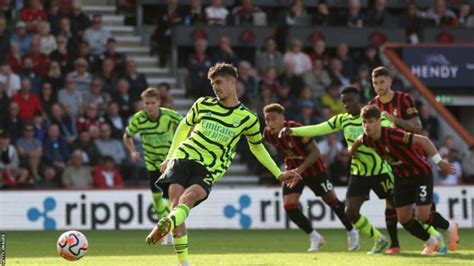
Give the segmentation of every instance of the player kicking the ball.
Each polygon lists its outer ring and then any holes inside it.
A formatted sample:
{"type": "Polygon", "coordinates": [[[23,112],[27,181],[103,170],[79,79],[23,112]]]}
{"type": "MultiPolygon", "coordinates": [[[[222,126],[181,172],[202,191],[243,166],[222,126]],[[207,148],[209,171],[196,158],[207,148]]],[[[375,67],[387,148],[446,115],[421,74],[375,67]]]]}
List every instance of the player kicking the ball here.
{"type": "Polygon", "coordinates": [[[286,136],[278,137],[279,131],[285,127],[291,128],[302,126],[298,123],[293,121],[285,121],[284,107],[277,103],[273,103],[264,107],[264,114],[266,126],[264,130],[264,139],[278,150],[284,157],[286,168],[288,170],[294,170],[303,177],[292,189],[283,184],[283,196],[284,208],[289,218],[302,230],[309,235],[311,243],[310,247],[307,251],[318,251],[320,246],[324,243],[324,238],[316,232],[308,218],[304,216],[299,206],[299,199],[305,186],[309,187],[316,196],[320,196],[331,208],[338,217],[346,229],[348,236],[348,251],[359,250],[359,237],[358,233],[347,218],[344,212],[344,204],[340,202],[332,188],[333,187],[320,156],[319,150],[313,139],[308,137],[300,137],[286,136]]]}
{"type": "Polygon", "coordinates": [[[431,166],[424,155],[419,153],[416,144],[440,167],[441,171],[451,174],[455,173],[454,167],[442,159],[433,143],[426,136],[406,132],[400,129],[381,126],[381,111],[376,105],[366,105],[361,112],[365,134],[359,137],[352,146],[351,151],[357,158],[358,148],[362,144],[376,151],[378,155],[388,162],[392,167],[395,177],[395,198],[398,220],[408,232],[425,242],[425,248],[422,252],[423,255],[431,255],[438,251],[441,241],[436,237],[430,235],[422,224],[428,224],[446,231],[448,236],[449,248],[452,251],[456,250],[459,241],[457,224],[446,220],[440,213],[432,211],[433,193],[433,176],[431,170],[431,166]],[[413,204],[416,204],[415,212],[416,220],[413,216],[413,204]]]}
{"type": "Polygon", "coordinates": [[[295,171],[287,171],[282,173],[263,145],[259,121],[256,115],[250,111],[238,100],[236,86],[238,76],[236,68],[230,64],[224,63],[217,63],[209,69],[208,76],[216,97],[204,97],[197,100],[177,128],[167,159],[162,164],[163,173],[156,184],[164,193],[168,194],[173,208],[168,216],[161,219],[146,238],[147,243],[155,243],[169,233],[173,231],[175,250],[181,265],[189,265],[188,246],[188,238],[184,221],[188,216],[191,208],[196,206],[207,198],[213,185],[224,175],[236,154],[235,147],[242,136],[246,137],[251,151],[255,156],[277,179],[285,182],[292,188],[302,177],[295,171]]]}

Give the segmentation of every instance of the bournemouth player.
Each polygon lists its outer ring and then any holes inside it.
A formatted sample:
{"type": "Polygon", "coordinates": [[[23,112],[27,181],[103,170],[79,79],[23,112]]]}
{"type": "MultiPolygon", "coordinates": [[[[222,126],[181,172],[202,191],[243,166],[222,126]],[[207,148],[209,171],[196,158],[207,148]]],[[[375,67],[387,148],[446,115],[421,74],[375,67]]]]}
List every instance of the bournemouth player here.
{"type": "MultiPolygon", "coordinates": [[[[374,191],[380,199],[385,199],[386,203],[385,214],[387,229],[391,239],[391,247],[398,247],[398,240],[396,222],[396,213],[393,201],[393,176],[389,165],[380,158],[375,151],[364,146],[358,148],[359,154],[359,158],[353,158],[351,165],[351,174],[346,197],[346,215],[362,234],[374,239],[375,243],[372,249],[368,254],[374,254],[381,253],[387,248],[389,244],[385,236],[383,236],[379,230],[372,226],[367,217],[360,214],[360,209],[364,202],[369,199],[370,190],[374,191]]],[[[339,131],[343,131],[345,140],[350,148],[356,138],[364,134],[360,113],[362,105],[358,89],[352,86],[348,86],[343,89],[341,93],[341,99],[347,113],[339,114],[320,124],[296,128],[285,128],[281,133],[296,136],[312,137],[324,135],[339,131]]]]}
{"type": "Polygon", "coordinates": [[[242,136],[246,137],[251,151],[260,162],[277,178],[288,183],[292,188],[301,177],[294,171],[287,171],[282,173],[263,145],[258,117],[237,100],[236,84],[238,76],[236,68],[226,63],[218,63],[210,68],[208,75],[216,97],[207,97],[199,98],[193,105],[183,121],[181,121],[175,134],[171,148],[166,160],[162,164],[163,174],[155,185],[168,194],[173,208],[168,216],[161,219],[147,237],[147,243],[154,243],[173,230],[175,250],[181,265],[189,265],[188,250],[188,239],[184,223],[191,209],[207,198],[213,185],[224,175],[236,153],[236,145],[242,136]]]}
{"type": "Polygon", "coordinates": [[[439,249],[441,239],[430,235],[420,222],[445,230],[448,236],[450,250],[456,250],[459,237],[456,223],[447,221],[440,213],[432,211],[433,191],[433,178],[430,165],[424,155],[413,147],[417,145],[440,167],[441,171],[451,174],[455,172],[454,167],[442,159],[433,143],[426,136],[410,133],[397,128],[381,127],[381,111],[376,105],[368,105],[363,108],[361,112],[365,134],[357,139],[352,146],[352,152],[357,157],[358,147],[363,144],[375,150],[377,154],[391,165],[395,178],[395,198],[398,220],[406,230],[416,237],[424,241],[426,246],[422,253],[424,255],[431,255],[439,249]],[[413,204],[417,205],[415,211],[416,221],[413,216],[413,204]]]}
{"type": "Polygon", "coordinates": [[[347,218],[344,212],[344,204],[340,202],[332,188],[333,187],[322,161],[319,157],[319,150],[313,139],[308,137],[298,137],[288,136],[278,137],[279,131],[285,127],[291,128],[302,126],[298,123],[293,121],[285,121],[284,111],[284,107],[277,103],[273,103],[264,107],[264,114],[266,126],[264,130],[264,139],[278,150],[284,157],[286,167],[287,171],[293,169],[303,177],[292,189],[283,184],[283,197],[284,209],[291,220],[302,230],[309,235],[311,243],[310,247],[308,251],[315,251],[319,250],[319,246],[324,243],[324,238],[317,233],[313,228],[310,221],[303,214],[299,206],[299,199],[305,186],[311,189],[316,196],[320,196],[332,209],[346,228],[348,236],[349,251],[359,250],[359,237],[357,232],[347,218]]]}
{"type": "MultiPolygon", "coordinates": [[[[160,165],[167,155],[176,129],[182,118],[180,114],[172,110],[166,108],[160,107],[160,94],[156,88],[147,88],[141,95],[144,106],[144,110],[135,113],[130,120],[123,137],[124,143],[130,153],[131,157],[134,162],[140,161],[140,156],[135,148],[132,137],[139,133],[141,142],[144,150],[144,159],[153,199],[153,205],[158,218],[165,217],[169,214],[169,209],[168,202],[163,199],[163,192],[157,189],[154,184],[160,176],[160,165]]],[[[163,240],[163,244],[172,245],[172,235],[170,234],[163,240]]]]}

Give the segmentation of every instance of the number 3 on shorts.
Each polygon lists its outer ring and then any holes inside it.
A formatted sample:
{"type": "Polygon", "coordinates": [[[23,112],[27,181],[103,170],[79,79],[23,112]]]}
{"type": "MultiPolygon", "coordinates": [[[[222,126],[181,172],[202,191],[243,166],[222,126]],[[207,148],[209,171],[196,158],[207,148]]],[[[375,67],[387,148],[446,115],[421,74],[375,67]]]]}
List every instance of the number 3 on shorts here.
{"type": "Polygon", "coordinates": [[[331,182],[329,181],[331,180],[326,180],[324,184],[324,182],[320,184],[326,193],[327,192],[328,192],[332,190],[333,186],[331,182]]]}
{"type": "Polygon", "coordinates": [[[427,195],[427,186],[420,186],[419,188],[420,190],[420,194],[418,195],[422,198],[426,197],[427,195]]]}

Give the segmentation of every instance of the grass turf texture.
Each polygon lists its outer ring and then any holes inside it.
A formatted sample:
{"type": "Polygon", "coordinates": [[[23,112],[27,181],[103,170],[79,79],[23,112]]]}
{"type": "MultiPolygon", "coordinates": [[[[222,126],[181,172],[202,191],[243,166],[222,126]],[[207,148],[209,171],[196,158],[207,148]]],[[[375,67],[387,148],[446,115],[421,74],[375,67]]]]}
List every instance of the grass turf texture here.
{"type": "MultiPolygon", "coordinates": [[[[345,230],[318,230],[326,238],[326,243],[318,253],[308,253],[309,240],[300,230],[190,230],[190,258],[193,265],[352,265],[467,265],[474,265],[474,229],[466,229],[460,230],[461,241],[456,252],[443,256],[426,257],[419,255],[422,249],[422,242],[415,239],[407,234],[404,230],[400,229],[399,234],[402,247],[402,255],[377,255],[369,256],[365,253],[371,248],[373,241],[361,236],[361,250],[357,252],[347,252],[347,240],[345,230]]],[[[145,244],[145,237],[148,231],[140,231],[83,231],[88,238],[90,248],[88,254],[80,260],[75,262],[69,262],[59,257],[56,251],[56,240],[62,232],[56,231],[28,232],[6,232],[6,259],[7,265],[78,265],[178,265],[177,259],[171,246],[149,246],[145,244]]]]}

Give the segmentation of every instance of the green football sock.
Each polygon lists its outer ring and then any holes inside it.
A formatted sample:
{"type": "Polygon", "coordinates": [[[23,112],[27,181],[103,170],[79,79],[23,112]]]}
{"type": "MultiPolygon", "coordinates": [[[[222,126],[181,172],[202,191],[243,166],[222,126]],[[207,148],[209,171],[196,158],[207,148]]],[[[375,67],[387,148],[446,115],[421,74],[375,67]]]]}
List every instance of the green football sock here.
{"type": "Polygon", "coordinates": [[[378,230],[372,226],[366,216],[360,215],[360,217],[356,222],[354,225],[360,233],[369,237],[372,238],[377,241],[382,235],[379,230],[378,230]]]}
{"type": "Polygon", "coordinates": [[[431,225],[422,223],[422,224],[425,229],[430,235],[431,236],[435,237],[441,234],[431,225]]]}
{"type": "Polygon", "coordinates": [[[165,199],[163,197],[163,193],[161,192],[154,192],[152,193],[153,199],[153,205],[158,219],[168,216],[169,212],[169,202],[165,199]]]}
{"type": "Polygon", "coordinates": [[[188,236],[186,235],[179,237],[173,237],[174,248],[180,264],[189,261],[188,248],[188,236]]]}
{"type": "Polygon", "coordinates": [[[189,213],[190,209],[186,204],[178,204],[170,213],[168,217],[172,220],[174,224],[174,228],[175,228],[181,225],[186,219],[189,213]]]}

